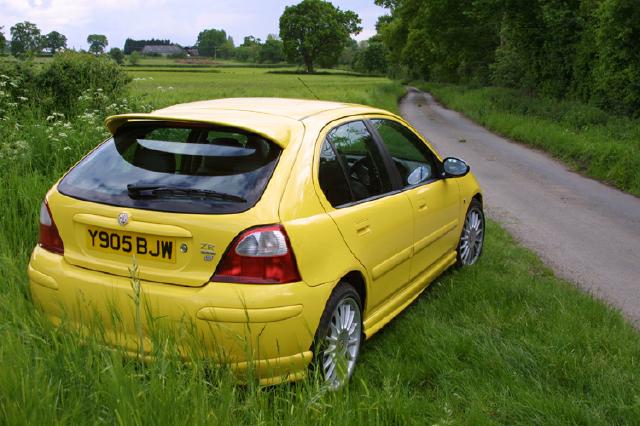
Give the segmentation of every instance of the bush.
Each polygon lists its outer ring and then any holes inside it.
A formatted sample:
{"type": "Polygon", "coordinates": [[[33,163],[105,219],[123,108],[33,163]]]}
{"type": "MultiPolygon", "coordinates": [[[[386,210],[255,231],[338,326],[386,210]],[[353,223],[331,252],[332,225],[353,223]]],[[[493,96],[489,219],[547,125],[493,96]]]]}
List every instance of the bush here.
{"type": "Polygon", "coordinates": [[[117,48],[112,48],[109,52],[110,57],[120,65],[124,64],[124,54],[122,50],[116,47],[117,48]]]}
{"type": "Polygon", "coordinates": [[[140,52],[136,51],[135,51],[131,53],[128,59],[129,59],[129,61],[130,65],[135,66],[139,64],[141,57],[141,56],[140,52]]]}
{"type": "Polygon", "coordinates": [[[88,91],[95,92],[101,92],[107,100],[112,99],[118,99],[124,97],[130,78],[123,69],[107,57],[94,56],[89,54],[66,52],[55,56],[53,61],[45,66],[43,70],[37,77],[37,86],[41,92],[39,96],[46,111],[56,111],[71,115],[75,114],[80,97],[88,91]]]}

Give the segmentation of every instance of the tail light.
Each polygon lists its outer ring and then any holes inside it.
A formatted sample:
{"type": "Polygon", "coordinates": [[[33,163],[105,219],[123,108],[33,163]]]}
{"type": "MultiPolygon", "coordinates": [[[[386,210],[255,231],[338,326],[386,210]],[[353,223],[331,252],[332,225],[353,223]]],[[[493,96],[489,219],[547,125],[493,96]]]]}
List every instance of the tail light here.
{"type": "Polygon", "coordinates": [[[282,225],[273,225],[246,230],[234,241],[220,263],[211,281],[224,282],[264,284],[275,283],[287,283],[301,280],[292,249],[287,235],[282,225]]]}
{"type": "Polygon", "coordinates": [[[64,254],[64,245],[50,211],[48,204],[45,199],[41,205],[40,214],[39,237],[38,243],[40,247],[57,254],[64,254]]]}

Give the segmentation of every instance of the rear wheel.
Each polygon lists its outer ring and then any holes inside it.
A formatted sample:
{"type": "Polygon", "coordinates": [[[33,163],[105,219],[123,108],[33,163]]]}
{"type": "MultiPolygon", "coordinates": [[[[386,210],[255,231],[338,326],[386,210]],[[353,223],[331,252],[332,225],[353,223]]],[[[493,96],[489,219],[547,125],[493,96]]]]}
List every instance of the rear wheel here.
{"type": "Polygon", "coordinates": [[[458,247],[457,266],[461,267],[475,264],[479,258],[482,252],[484,239],[485,221],[482,205],[478,200],[474,199],[471,202],[465,218],[465,220],[458,247]]]}
{"type": "Polygon", "coordinates": [[[362,304],[359,294],[349,283],[342,283],[337,286],[328,301],[317,329],[314,344],[314,353],[315,357],[314,366],[321,374],[329,388],[335,390],[340,388],[346,384],[353,373],[358,357],[362,340],[362,304]]]}

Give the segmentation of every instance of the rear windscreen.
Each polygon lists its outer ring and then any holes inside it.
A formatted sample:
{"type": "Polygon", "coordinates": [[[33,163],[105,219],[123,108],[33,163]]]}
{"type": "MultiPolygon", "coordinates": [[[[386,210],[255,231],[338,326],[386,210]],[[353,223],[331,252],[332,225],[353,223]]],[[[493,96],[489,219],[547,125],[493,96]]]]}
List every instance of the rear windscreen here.
{"type": "Polygon", "coordinates": [[[105,142],[86,157],[63,178],[58,187],[61,193],[75,198],[117,206],[183,213],[234,213],[249,209],[259,200],[272,174],[280,154],[281,148],[259,136],[236,129],[220,127],[185,125],[157,122],[130,124],[119,129],[115,136],[105,142]]]}

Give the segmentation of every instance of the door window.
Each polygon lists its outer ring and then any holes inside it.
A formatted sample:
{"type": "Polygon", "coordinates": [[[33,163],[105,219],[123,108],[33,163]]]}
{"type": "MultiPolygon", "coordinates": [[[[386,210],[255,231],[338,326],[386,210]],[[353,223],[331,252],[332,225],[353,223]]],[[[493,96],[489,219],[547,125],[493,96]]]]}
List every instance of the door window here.
{"type": "Polygon", "coordinates": [[[439,171],[438,162],[433,154],[423,142],[412,132],[400,123],[391,120],[379,119],[372,119],[371,123],[378,132],[384,144],[392,157],[393,162],[399,173],[404,187],[411,186],[429,181],[435,179],[439,176],[439,171]]]}
{"type": "MultiPolygon", "coordinates": [[[[388,174],[384,166],[383,160],[371,134],[367,129],[363,121],[354,121],[334,128],[328,134],[325,141],[332,145],[336,156],[347,182],[348,187],[350,191],[351,201],[355,202],[380,195],[390,191],[392,187],[388,174]]],[[[330,202],[335,206],[331,198],[336,186],[328,184],[332,180],[341,181],[340,177],[327,178],[331,174],[338,173],[335,163],[325,160],[324,163],[321,157],[320,170],[320,184],[330,202]]],[[[344,197],[344,188],[341,193],[344,197]]]]}

